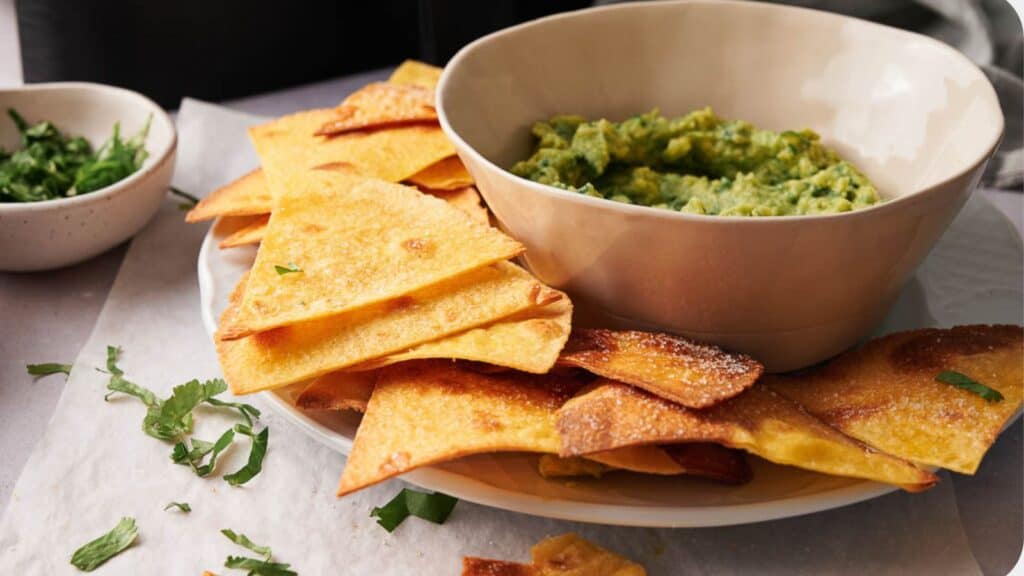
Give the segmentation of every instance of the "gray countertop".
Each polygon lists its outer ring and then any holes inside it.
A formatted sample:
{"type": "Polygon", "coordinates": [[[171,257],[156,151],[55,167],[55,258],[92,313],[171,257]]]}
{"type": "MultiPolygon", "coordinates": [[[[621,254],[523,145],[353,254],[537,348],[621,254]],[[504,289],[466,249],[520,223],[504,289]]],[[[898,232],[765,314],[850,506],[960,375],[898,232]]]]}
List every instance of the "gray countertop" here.
{"type": "MultiPolygon", "coordinates": [[[[63,378],[53,376],[34,382],[25,372],[25,363],[72,362],[90,333],[121,263],[126,247],[120,246],[100,256],[78,265],[55,271],[27,274],[0,273],[0,317],[3,321],[0,338],[0,507],[0,514],[5,509],[15,482],[36,441],[46,428],[63,387],[63,378]]],[[[1019,506],[1008,506],[1001,494],[1022,494],[1022,471],[1019,464],[1024,442],[1021,423],[1017,422],[1000,438],[975,477],[954,476],[953,482],[962,521],[976,558],[986,574],[1006,574],[1020,556],[1023,513],[1019,506]],[[1015,515],[1016,531],[993,531],[986,519],[996,515],[1015,515]]],[[[306,108],[334,105],[351,91],[370,81],[385,78],[388,71],[377,71],[224,103],[240,111],[271,116],[306,108]]],[[[1011,219],[1020,233],[1024,228],[1024,197],[1020,193],[980,191],[1011,219]]]]}

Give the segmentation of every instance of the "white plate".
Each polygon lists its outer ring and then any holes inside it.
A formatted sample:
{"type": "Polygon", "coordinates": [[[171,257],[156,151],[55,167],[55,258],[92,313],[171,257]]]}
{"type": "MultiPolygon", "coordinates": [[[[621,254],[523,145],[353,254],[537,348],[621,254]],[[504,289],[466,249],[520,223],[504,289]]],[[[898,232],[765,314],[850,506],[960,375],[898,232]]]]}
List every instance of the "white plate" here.
{"type": "MultiPolygon", "coordinates": [[[[751,458],[755,478],[745,486],[731,487],[686,477],[652,477],[627,473],[614,473],[600,480],[545,481],[536,473],[536,455],[504,454],[473,457],[408,473],[402,479],[426,489],[441,491],[472,502],[518,512],[561,519],[619,525],[670,527],[695,527],[739,524],[795,516],[843,506],[889,493],[895,488],[877,483],[816,474],[751,458]]],[[[878,333],[903,329],[971,323],[1020,323],[1024,308],[1021,281],[1022,246],[1015,229],[992,204],[977,196],[971,200],[904,291],[878,333]]],[[[206,237],[197,262],[204,324],[211,335],[237,279],[249,268],[256,251],[248,247],[222,251],[216,245],[229,231],[219,222],[206,237]]],[[[359,418],[351,413],[302,412],[290,402],[296,390],[288,389],[262,394],[276,412],[314,438],[345,455],[349,452],[359,418]]]]}

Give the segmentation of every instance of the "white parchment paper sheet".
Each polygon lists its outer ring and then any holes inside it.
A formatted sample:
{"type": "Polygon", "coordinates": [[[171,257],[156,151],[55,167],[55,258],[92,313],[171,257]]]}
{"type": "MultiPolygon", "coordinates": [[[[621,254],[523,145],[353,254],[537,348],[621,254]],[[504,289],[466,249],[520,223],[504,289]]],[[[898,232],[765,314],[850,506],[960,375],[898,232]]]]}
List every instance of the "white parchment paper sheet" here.
{"type": "MultiPolygon", "coordinates": [[[[383,504],[403,486],[396,480],[340,500],[333,496],[344,458],[311,440],[264,410],[264,423],[270,427],[270,446],[262,474],[244,487],[232,488],[220,476],[242,465],[249,448],[243,440],[229,452],[214,475],[203,480],[168,460],[171,446],[144,435],[139,428],[145,410],[135,399],[122,397],[103,402],[107,376],[92,368],[104,366],[106,344],[122,345],[126,376],[166,396],[176,383],[219,375],[213,348],[201,324],[194,262],[206,227],[185,224],[174,200],[169,199],[151,224],[134,240],[91,338],[81,354],[48,429],[22,472],[0,529],[0,564],[6,574],[77,574],[68,561],[75,548],[112,528],[123,515],[138,520],[139,537],[134,546],[97,570],[95,574],[198,575],[206,568],[222,575],[225,556],[243,552],[218,533],[229,527],[273,548],[276,559],[291,563],[300,574],[457,575],[464,555],[526,560],[529,546],[545,536],[571,531],[645,564],[649,574],[979,574],[965,538],[948,477],[934,490],[921,495],[892,494],[869,502],[811,516],[732,528],[662,530],[583,525],[523,516],[462,502],[443,527],[411,518],[390,535],[367,516],[374,506],[383,504]],[[192,514],[162,511],[169,501],[189,501],[192,514]]],[[[254,119],[211,105],[186,100],[178,118],[180,138],[176,186],[203,194],[251,168],[256,162],[243,130],[254,119]]],[[[210,441],[233,420],[216,412],[200,409],[195,435],[210,441]]],[[[246,399],[259,406],[260,397],[246,399]]]]}

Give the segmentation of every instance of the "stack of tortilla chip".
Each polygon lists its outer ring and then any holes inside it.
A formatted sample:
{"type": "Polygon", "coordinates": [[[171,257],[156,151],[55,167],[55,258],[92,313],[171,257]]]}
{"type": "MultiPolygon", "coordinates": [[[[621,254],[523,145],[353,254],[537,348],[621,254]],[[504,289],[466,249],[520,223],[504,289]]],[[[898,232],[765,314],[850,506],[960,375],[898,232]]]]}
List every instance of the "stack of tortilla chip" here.
{"type": "Polygon", "coordinates": [[[481,453],[522,452],[539,454],[539,472],[546,477],[595,477],[618,470],[667,476],[688,475],[736,485],[752,478],[746,454],[821,473],[876,480],[919,492],[937,481],[923,464],[972,473],[1006,421],[1020,408],[1024,383],[1024,332],[1018,327],[973,327],[905,333],[874,341],[817,370],[796,375],[764,376],[762,365],[752,358],[666,334],[571,328],[572,305],[567,296],[547,286],[510,261],[524,250],[518,242],[493,227],[469,176],[437,124],[432,89],[440,70],[413,61],[402,65],[387,83],[370,84],[335,108],[298,112],[250,130],[262,167],[211,194],[188,215],[189,221],[217,218],[232,231],[221,246],[259,244],[251,267],[236,287],[214,338],[225,378],[236,395],[301,384],[296,404],[307,410],[354,410],[363,414],[338,490],[343,495],[421,467],[481,453]],[[934,380],[945,369],[968,375],[1003,394],[1001,402],[987,401],[969,391],[934,380]]]}

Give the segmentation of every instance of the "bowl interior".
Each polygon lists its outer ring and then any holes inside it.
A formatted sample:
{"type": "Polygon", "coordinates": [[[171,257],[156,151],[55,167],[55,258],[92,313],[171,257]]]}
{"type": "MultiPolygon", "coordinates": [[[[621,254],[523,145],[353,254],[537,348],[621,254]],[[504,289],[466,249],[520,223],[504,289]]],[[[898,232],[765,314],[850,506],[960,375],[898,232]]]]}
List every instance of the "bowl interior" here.
{"type": "Polygon", "coordinates": [[[85,83],[53,83],[27,86],[23,88],[0,90],[0,148],[10,151],[21,147],[17,127],[7,115],[8,108],[16,109],[29,123],[48,120],[67,135],[85,137],[96,149],[112,136],[114,123],[119,123],[122,137],[127,139],[136,135],[152,114],[152,120],[145,144],[148,155],[140,172],[158,162],[172,148],[174,141],[174,127],[165,112],[145,97],[124,89],[85,83]]]}
{"type": "Polygon", "coordinates": [[[952,49],[932,39],[863,21],[817,11],[748,2],[711,2],[695,1],[632,4],[551,17],[491,35],[466,48],[449,64],[441,84],[439,106],[458,138],[503,169],[528,156],[532,142],[528,132],[533,121],[568,113],[619,120],[656,107],[669,117],[710,105],[720,116],[743,119],[773,130],[811,128],[867,174],[887,198],[903,196],[949,179],[983,160],[994,147],[1002,131],[1002,117],[994,91],[980,70],[952,49]]]}

